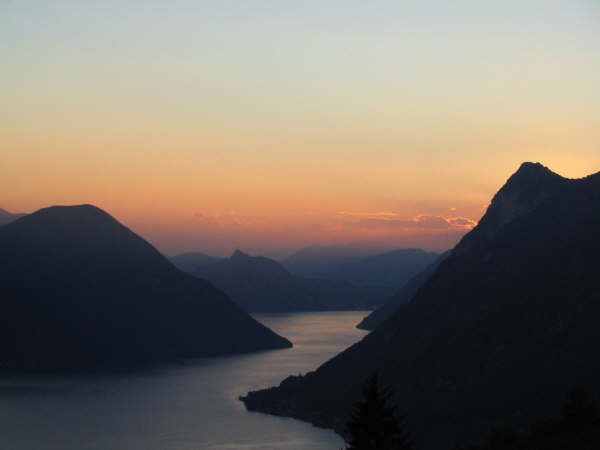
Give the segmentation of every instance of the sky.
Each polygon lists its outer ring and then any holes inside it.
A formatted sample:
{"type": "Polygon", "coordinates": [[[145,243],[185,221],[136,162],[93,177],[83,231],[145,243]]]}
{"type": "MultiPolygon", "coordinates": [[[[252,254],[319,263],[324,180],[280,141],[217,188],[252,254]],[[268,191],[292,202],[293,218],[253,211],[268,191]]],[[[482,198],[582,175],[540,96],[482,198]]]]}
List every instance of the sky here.
{"type": "Polygon", "coordinates": [[[223,256],[238,247],[253,254],[282,255],[302,246],[375,241],[393,247],[418,247],[440,251],[451,247],[479,220],[493,195],[523,161],[538,161],[565,177],[581,177],[600,170],[600,7],[598,0],[412,1],[294,1],[274,0],[218,1],[182,0],[160,1],[2,0],[0,10],[0,207],[13,212],[31,212],[50,205],[91,203],[103,209],[168,254],[195,250],[223,256]]]}

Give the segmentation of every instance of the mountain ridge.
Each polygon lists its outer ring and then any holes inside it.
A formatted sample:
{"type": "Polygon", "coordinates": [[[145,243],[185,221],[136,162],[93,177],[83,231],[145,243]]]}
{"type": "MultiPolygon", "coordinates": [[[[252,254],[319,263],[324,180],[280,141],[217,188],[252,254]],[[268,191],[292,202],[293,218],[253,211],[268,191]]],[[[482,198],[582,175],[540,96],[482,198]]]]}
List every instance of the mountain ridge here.
{"type": "Polygon", "coordinates": [[[353,247],[312,247],[298,251],[282,263],[291,273],[299,277],[338,280],[349,282],[355,285],[377,285],[400,288],[412,277],[423,269],[436,258],[439,254],[416,248],[404,248],[363,254],[353,247]]]}
{"type": "Polygon", "coordinates": [[[283,312],[339,310],[352,309],[371,309],[382,302],[389,294],[391,290],[383,286],[356,286],[339,280],[313,279],[294,276],[280,263],[264,256],[251,256],[238,249],[232,253],[231,257],[200,265],[188,271],[192,275],[208,280],[228,294],[235,302],[250,312],[283,312]]]}
{"type": "Polygon", "coordinates": [[[193,273],[197,268],[217,262],[224,258],[213,256],[200,252],[187,252],[171,256],[168,258],[177,268],[186,273],[193,273]]]}
{"type": "Polygon", "coordinates": [[[26,215],[27,214],[21,213],[12,213],[2,208],[0,208],[0,226],[10,223],[26,215]]]}
{"type": "Polygon", "coordinates": [[[498,192],[478,226],[463,238],[418,291],[412,300],[362,340],[306,375],[288,377],[278,387],[250,393],[242,399],[248,409],[298,418],[342,432],[353,403],[360,395],[362,383],[370,375],[378,373],[383,384],[393,388],[418,448],[435,450],[482,441],[492,427],[502,425],[523,427],[548,414],[574,385],[584,384],[593,387],[595,397],[600,396],[596,380],[600,375],[600,363],[593,356],[600,342],[596,324],[600,317],[600,299],[596,287],[600,272],[597,256],[600,246],[597,230],[600,226],[600,173],[576,180],[558,178],[537,165],[521,167],[498,192]],[[520,187],[521,178],[525,178],[525,188],[520,187]]]}
{"type": "Polygon", "coordinates": [[[45,207],[0,228],[0,254],[11,256],[0,261],[0,296],[3,312],[0,318],[0,366],[13,369],[48,371],[129,368],[183,358],[245,352],[263,349],[290,347],[291,343],[257,322],[208,282],[182,273],[150,244],[107,213],[91,205],[45,207]]]}

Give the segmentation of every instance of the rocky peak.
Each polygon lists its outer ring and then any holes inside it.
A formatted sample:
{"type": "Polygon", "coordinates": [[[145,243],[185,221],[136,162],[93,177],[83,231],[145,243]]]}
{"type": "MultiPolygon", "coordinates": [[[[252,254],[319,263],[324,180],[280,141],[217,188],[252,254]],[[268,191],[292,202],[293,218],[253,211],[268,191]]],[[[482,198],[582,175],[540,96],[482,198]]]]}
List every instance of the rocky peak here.
{"type": "Polygon", "coordinates": [[[532,211],[569,181],[539,163],[524,162],[520,167],[507,181],[494,197],[486,213],[480,222],[480,228],[485,229],[487,235],[493,234],[503,225],[532,211]]]}
{"type": "Polygon", "coordinates": [[[249,258],[249,255],[245,253],[238,249],[236,249],[233,253],[231,257],[232,260],[245,260],[249,258]]]}

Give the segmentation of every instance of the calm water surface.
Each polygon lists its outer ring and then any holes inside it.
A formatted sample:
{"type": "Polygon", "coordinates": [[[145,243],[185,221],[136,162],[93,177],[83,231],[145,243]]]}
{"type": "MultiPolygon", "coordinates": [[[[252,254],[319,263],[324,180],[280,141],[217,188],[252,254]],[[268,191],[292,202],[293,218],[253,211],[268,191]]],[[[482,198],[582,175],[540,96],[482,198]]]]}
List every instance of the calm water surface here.
{"type": "Polygon", "coordinates": [[[146,450],[187,449],[248,449],[321,450],[342,448],[343,442],[336,434],[293,419],[275,417],[258,413],[248,413],[237,398],[248,391],[277,384],[288,375],[308,372],[367,334],[354,326],[368,313],[363,311],[256,315],[256,319],[294,342],[294,348],[236,356],[204,359],[182,366],[168,366],[130,375],[93,375],[75,377],[53,376],[0,377],[0,449],[141,449],[146,450]]]}

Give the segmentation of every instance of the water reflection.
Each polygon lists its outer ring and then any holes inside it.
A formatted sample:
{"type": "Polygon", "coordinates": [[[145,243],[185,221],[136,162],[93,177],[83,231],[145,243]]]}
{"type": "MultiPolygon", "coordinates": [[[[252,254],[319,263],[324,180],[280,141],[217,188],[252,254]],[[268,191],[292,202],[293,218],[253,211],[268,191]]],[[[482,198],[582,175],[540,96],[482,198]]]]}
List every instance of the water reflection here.
{"type": "Polygon", "coordinates": [[[354,311],[313,313],[255,315],[258,320],[294,342],[294,348],[227,357],[202,359],[184,364],[168,366],[128,375],[48,376],[24,376],[6,375],[0,378],[0,447],[14,449],[205,449],[284,449],[294,450],[339,449],[342,445],[341,439],[331,431],[319,429],[296,420],[246,412],[242,403],[237,398],[248,391],[277,384],[288,375],[308,372],[361,338],[366,333],[354,327],[367,313],[354,311]]]}

